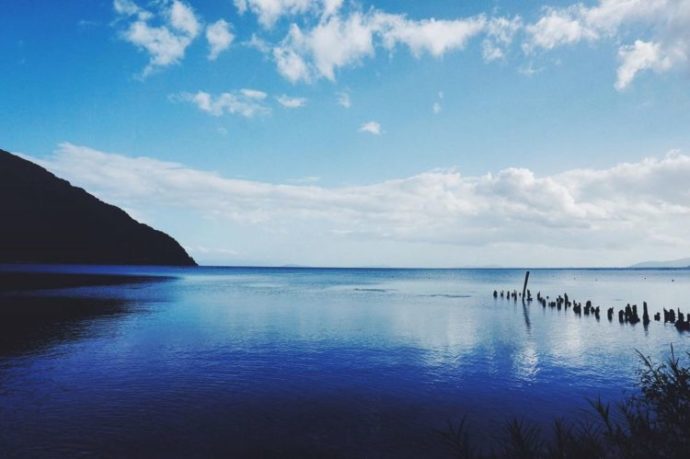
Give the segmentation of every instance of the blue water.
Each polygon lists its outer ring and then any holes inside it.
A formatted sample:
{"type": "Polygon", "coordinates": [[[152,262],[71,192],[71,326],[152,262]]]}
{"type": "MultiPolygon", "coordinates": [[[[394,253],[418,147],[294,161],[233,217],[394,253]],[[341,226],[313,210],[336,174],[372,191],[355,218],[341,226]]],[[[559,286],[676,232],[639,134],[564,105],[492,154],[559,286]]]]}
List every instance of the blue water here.
{"type": "MultiPolygon", "coordinates": [[[[652,321],[648,328],[607,321],[605,307],[648,301],[651,315],[665,306],[690,311],[690,272],[681,270],[531,270],[530,289],[552,297],[564,292],[576,300],[602,306],[601,320],[558,310],[491,297],[493,289],[521,289],[524,270],[353,270],[339,269],[34,267],[45,270],[167,276],[148,282],[102,287],[86,287],[4,294],[0,306],[8,310],[30,307],[42,311],[78,311],[35,323],[25,318],[18,326],[3,324],[12,332],[0,344],[0,455],[27,457],[73,457],[80,455],[143,457],[159,456],[378,457],[444,457],[448,452],[434,431],[466,416],[477,441],[488,445],[506,420],[515,416],[546,426],[556,417],[586,416],[587,399],[599,397],[612,403],[633,392],[640,363],[634,349],[658,359],[667,354],[671,343],[678,350],[690,350],[690,334],[679,334],[673,326],[652,321]]],[[[3,320],[12,322],[14,315],[5,313],[3,320]]]]}

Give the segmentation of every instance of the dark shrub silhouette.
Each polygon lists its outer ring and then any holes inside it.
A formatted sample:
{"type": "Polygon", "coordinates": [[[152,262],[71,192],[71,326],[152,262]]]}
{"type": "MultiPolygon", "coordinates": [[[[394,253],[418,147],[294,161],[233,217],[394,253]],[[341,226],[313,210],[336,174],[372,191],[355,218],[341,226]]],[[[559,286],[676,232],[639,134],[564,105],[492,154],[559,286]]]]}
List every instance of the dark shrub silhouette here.
{"type": "Polygon", "coordinates": [[[614,407],[599,400],[590,401],[592,409],[589,417],[582,421],[555,420],[550,436],[546,435],[534,425],[518,420],[509,421],[496,439],[498,445],[490,451],[479,451],[472,443],[465,418],[457,425],[450,424],[447,430],[437,432],[450,449],[452,456],[465,459],[482,458],[629,458],[665,458],[678,459],[690,457],[690,365],[682,363],[671,346],[671,354],[664,363],[657,364],[647,357],[638,352],[642,361],[639,382],[639,394],[630,397],[614,407]]]}

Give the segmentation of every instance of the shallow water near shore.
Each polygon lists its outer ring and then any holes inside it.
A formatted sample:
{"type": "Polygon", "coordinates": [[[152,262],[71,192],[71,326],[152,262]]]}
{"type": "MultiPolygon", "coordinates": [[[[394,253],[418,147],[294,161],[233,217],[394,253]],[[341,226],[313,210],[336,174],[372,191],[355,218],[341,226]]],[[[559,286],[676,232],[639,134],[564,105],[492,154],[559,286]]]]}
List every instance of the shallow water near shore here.
{"type": "Polygon", "coordinates": [[[601,320],[567,311],[492,297],[493,289],[521,289],[525,270],[446,270],[217,268],[23,267],[29,271],[137,276],[135,281],[115,285],[57,288],[0,293],[0,451],[17,456],[74,456],[78,454],[195,456],[226,455],[365,457],[443,457],[448,453],[434,431],[466,416],[477,439],[486,445],[507,419],[516,416],[547,427],[555,417],[583,417],[589,397],[614,402],[633,392],[640,361],[634,349],[660,360],[672,344],[680,351],[690,350],[690,334],[681,334],[671,325],[652,321],[648,328],[607,321],[605,308],[648,301],[650,316],[664,307],[690,312],[690,270],[531,270],[529,288],[554,298],[566,291],[572,299],[602,306],[601,320]]]}

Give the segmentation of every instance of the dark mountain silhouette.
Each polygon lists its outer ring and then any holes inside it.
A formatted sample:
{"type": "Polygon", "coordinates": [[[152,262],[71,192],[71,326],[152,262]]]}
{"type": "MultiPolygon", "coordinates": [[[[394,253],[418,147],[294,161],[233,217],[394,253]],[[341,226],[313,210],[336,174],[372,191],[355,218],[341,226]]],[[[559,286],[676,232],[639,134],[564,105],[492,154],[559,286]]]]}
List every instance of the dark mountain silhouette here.
{"type": "Polygon", "coordinates": [[[68,182],[57,177],[38,165],[0,149],[0,263],[54,263],[162,265],[189,266],[197,264],[174,239],[166,234],[136,221],[118,207],[104,203],[84,190],[73,186],[68,182]]]}

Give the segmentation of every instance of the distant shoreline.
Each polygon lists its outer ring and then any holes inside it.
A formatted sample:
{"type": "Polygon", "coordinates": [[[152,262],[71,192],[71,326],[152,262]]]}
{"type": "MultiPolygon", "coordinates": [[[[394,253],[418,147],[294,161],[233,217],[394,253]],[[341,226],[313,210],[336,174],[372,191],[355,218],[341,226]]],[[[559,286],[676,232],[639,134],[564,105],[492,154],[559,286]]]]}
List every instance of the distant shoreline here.
{"type": "Polygon", "coordinates": [[[205,270],[267,270],[286,271],[315,270],[387,271],[452,271],[465,270],[488,271],[523,271],[527,270],[540,271],[558,270],[567,271],[613,271],[617,270],[636,271],[681,271],[690,270],[690,266],[684,267],[649,267],[637,266],[615,267],[480,267],[393,267],[375,266],[371,267],[363,266],[318,266],[284,265],[280,266],[260,265],[203,265],[183,267],[178,266],[150,265],[46,264],[26,264],[0,263],[0,288],[9,282],[5,278],[10,275],[25,278],[32,276],[37,278],[48,276],[64,276],[67,283],[71,281],[66,278],[81,277],[86,281],[97,283],[104,281],[110,284],[122,283],[126,279],[145,281],[152,278],[159,279],[166,277],[175,278],[177,273],[190,273],[205,270]]]}

